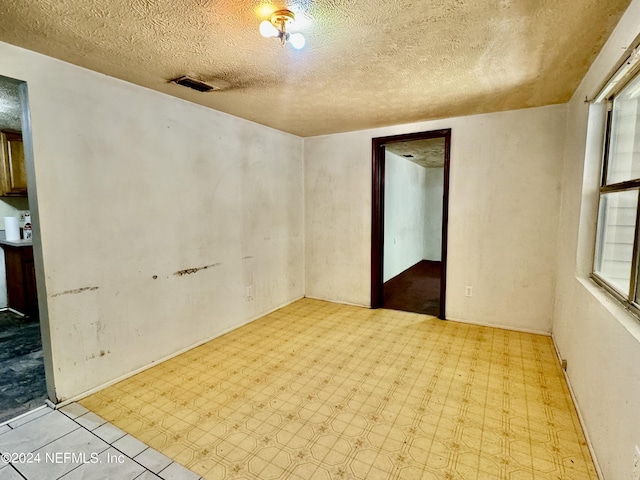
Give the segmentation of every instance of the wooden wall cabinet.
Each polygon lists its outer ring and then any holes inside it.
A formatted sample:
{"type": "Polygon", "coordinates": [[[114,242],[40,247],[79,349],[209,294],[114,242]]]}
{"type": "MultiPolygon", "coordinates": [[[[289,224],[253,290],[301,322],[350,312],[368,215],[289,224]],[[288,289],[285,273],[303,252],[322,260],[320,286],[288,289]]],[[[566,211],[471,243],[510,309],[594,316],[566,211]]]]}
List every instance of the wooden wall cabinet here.
{"type": "Polygon", "coordinates": [[[0,196],[27,196],[27,183],[22,135],[18,132],[0,131],[0,196]]]}

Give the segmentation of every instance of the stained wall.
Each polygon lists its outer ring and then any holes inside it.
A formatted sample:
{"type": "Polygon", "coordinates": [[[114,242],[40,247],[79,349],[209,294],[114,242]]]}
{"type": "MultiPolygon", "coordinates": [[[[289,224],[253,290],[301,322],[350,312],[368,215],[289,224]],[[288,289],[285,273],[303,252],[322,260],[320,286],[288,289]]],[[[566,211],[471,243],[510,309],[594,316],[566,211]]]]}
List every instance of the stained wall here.
{"type": "Polygon", "coordinates": [[[34,160],[29,196],[38,201],[34,243],[41,248],[42,256],[35,264],[44,273],[41,306],[49,312],[44,331],[51,349],[53,383],[58,401],[77,396],[238,326],[304,295],[302,142],[300,138],[0,42],[0,74],[27,82],[31,113],[34,160]]]}

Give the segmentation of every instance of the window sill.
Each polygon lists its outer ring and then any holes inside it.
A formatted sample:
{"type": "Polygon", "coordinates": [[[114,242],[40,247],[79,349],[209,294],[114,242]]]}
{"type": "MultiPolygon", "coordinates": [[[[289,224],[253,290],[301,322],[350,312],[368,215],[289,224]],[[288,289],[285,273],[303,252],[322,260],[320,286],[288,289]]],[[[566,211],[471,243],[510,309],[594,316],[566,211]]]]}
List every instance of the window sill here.
{"type": "Polygon", "coordinates": [[[602,307],[610,313],[634,338],[640,342],[640,318],[632,311],[620,302],[609,292],[589,277],[577,277],[577,279],[602,307]]]}

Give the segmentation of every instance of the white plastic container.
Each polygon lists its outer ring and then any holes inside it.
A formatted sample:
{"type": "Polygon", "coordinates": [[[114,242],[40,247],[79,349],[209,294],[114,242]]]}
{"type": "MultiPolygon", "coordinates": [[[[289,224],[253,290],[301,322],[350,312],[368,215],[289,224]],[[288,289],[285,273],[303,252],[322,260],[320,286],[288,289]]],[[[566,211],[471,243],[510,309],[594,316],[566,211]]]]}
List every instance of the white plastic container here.
{"type": "Polygon", "coordinates": [[[4,217],[5,233],[5,240],[10,241],[20,241],[20,232],[19,221],[18,217],[4,217]]]}
{"type": "Polygon", "coordinates": [[[23,239],[28,240],[32,239],[32,228],[30,214],[28,213],[26,214],[25,215],[25,223],[23,229],[23,239]]]}

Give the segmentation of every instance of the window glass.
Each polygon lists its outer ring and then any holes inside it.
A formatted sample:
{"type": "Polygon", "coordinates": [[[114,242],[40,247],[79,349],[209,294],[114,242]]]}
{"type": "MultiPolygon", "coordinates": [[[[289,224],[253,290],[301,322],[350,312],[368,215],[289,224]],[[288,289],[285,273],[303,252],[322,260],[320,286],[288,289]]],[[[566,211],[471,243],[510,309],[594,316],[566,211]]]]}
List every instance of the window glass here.
{"type": "Polygon", "coordinates": [[[635,79],[615,97],[613,104],[611,129],[606,184],[610,185],[640,177],[640,76],[635,79]]]}
{"type": "Polygon", "coordinates": [[[628,190],[602,194],[601,196],[597,235],[596,252],[594,270],[596,274],[627,297],[630,285],[636,218],[636,212],[638,197],[638,190],[628,190]]]}

